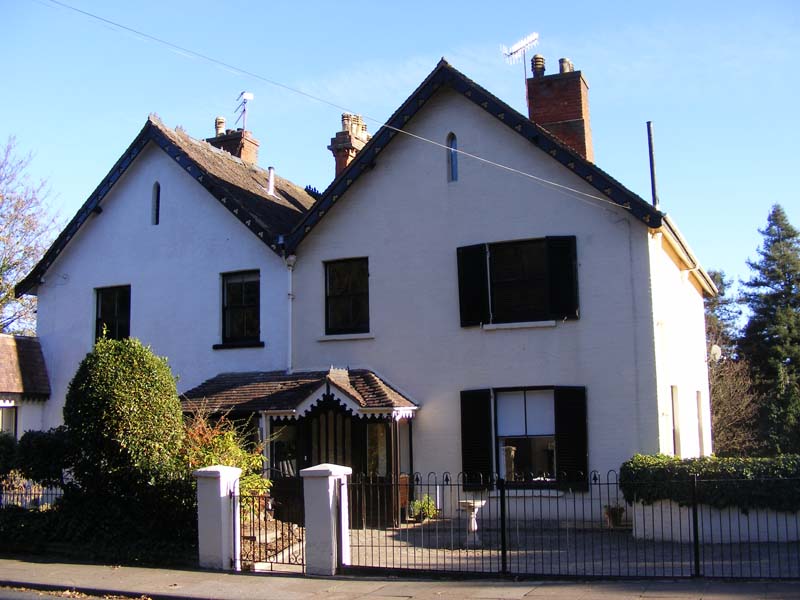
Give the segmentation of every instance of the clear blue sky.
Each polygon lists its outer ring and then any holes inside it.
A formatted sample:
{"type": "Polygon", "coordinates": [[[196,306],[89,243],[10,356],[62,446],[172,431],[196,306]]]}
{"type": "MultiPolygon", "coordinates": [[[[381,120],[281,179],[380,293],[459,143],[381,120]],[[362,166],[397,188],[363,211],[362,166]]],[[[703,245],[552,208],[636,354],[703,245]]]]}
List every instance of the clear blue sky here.
{"type": "MultiPolygon", "coordinates": [[[[536,51],[546,56],[549,73],[557,70],[558,57],[570,57],[589,82],[591,121],[596,163],[645,199],[650,199],[645,122],[654,121],[660,206],[673,217],[706,268],[722,269],[735,278],[747,277],[746,259],[755,257],[770,205],[781,202],[795,226],[800,227],[798,186],[800,125],[798,61],[800,57],[800,4],[793,0],[623,2],[619,1],[533,2],[282,2],[189,0],[120,2],[65,0],[68,4],[319,97],[366,116],[373,133],[434,67],[441,57],[523,113],[525,97],[521,64],[506,65],[499,50],[536,30],[541,38],[536,51]]],[[[72,216],[139,131],[151,111],[171,126],[181,125],[196,138],[212,136],[215,115],[224,115],[232,127],[237,95],[244,89],[256,94],[249,107],[248,126],[261,142],[259,163],[298,183],[324,189],[333,177],[333,159],[326,147],[339,125],[342,110],[168,49],[45,0],[0,0],[0,22],[3,26],[3,85],[0,94],[0,141],[15,135],[20,151],[34,153],[30,176],[50,182],[53,209],[64,221],[72,216]]]]}

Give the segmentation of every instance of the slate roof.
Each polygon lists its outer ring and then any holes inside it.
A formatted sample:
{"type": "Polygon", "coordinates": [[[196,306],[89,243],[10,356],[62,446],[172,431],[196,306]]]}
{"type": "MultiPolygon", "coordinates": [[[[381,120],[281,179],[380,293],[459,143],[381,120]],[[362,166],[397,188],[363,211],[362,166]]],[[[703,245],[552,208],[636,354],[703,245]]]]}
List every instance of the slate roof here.
{"type": "Polygon", "coordinates": [[[189,411],[203,407],[213,412],[222,411],[243,412],[264,411],[289,411],[294,409],[315,391],[327,383],[335,385],[343,391],[361,408],[370,409],[416,408],[416,404],[401,394],[370,370],[360,369],[332,369],[328,371],[299,372],[288,374],[282,371],[223,373],[186,392],[182,401],[183,409],[189,411]]]}
{"type": "Polygon", "coordinates": [[[255,235],[278,254],[283,253],[278,244],[279,237],[289,233],[306,211],[314,202],[314,198],[294,183],[277,175],[274,179],[275,196],[267,193],[268,171],[246,163],[240,159],[203,141],[192,138],[181,129],[172,129],[163,124],[158,117],[151,115],[135,139],[51,246],[38,264],[15,288],[16,297],[32,292],[46,271],[93,212],[102,211],[101,203],[110,190],[148,143],[153,142],[163,150],[183,169],[205,188],[255,235]]]}
{"type": "Polygon", "coordinates": [[[372,169],[380,154],[413,117],[440,88],[447,87],[467,98],[499,121],[525,138],[535,147],[546,153],[582,178],[612,202],[628,210],[637,218],[650,227],[657,228],[661,226],[663,214],[594,164],[584,158],[545,129],[517,111],[463,74],[442,59],[430,74],[368,142],[351,163],[331,184],[296,226],[287,241],[287,251],[293,251],[331,208],[363,173],[372,169]]]}
{"type": "Polygon", "coordinates": [[[50,385],[45,363],[38,338],[34,337],[0,334],[0,396],[14,395],[30,399],[46,400],[50,394],[50,385]]]}

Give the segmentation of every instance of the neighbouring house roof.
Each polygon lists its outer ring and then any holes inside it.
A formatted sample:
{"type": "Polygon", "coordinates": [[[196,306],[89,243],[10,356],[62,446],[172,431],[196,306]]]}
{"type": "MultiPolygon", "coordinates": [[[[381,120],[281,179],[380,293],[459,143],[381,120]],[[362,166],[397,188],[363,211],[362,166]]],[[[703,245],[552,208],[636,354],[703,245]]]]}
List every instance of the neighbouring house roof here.
{"type": "Polygon", "coordinates": [[[165,152],[186,172],[208,191],[257,237],[277,253],[281,253],[278,243],[279,237],[290,232],[314,200],[307,192],[290,181],[274,175],[274,195],[267,194],[268,171],[247,163],[238,158],[203,141],[192,138],[179,128],[172,129],[164,125],[157,116],[151,115],[138,135],[55,241],[38,264],[14,289],[17,296],[33,292],[44,274],[93,212],[100,212],[103,199],[148,143],[153,142],[165,152]]]}
{"type": "Polygon", "coordinates": [[[38,338],[34,337],[0,334],[0,398],[19,397],[25,399],[44,400],[50,396],[50,385],[45,363],[38,338]]]}
{"type": "Polygon", "coordinates": [[[298,223],[288,238],[287,251],[294,250],[332,207],[364,172],[371,170],[379,155],[413,116],[444,86],[460,94],[530,142],[535,147],[546,153],[585,180],[611,202],[625,209],[648,226],[655,229],[661,226],[664,214],[624,186],[594,164],[584,158],[545,129],[517,111],[479,85],[475,83],[442,59],[431,73],[379,130],[356,156],[350,165],[337,177],[298,223]]]}
{"type": "Polygon", "coordinates": [[[211,411],[252,412],[262,411],[287,416],[299,416],[322,399],[323,394],[329,394],[333,391],[337,396],[345,396],[360,414],[384,414],[401,413],[407,415],[418,407],[415,403],[392,387],[372,371],[361,369],[340,369],[332,368],[328,371],[297,372],[288,374],[284,372],[254,372],[224,373],[210,379],[185,393],[182,403],[185,411],[204,409],[211,411]]]}

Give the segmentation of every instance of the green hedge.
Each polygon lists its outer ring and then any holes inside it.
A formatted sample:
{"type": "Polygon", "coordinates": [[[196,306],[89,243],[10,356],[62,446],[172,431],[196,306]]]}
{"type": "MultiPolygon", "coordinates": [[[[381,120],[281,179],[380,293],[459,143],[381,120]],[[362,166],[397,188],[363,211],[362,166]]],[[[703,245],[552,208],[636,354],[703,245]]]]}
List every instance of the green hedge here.
{"type": "Polygon", "coordinates": [[[47,431],[30,430],[24,433],[17,444],[16,459],[16,468],[25,478],[45,486],[64,486],[64,471],[69,468],[72,463],[72,452],[68,433],[64,425],[47,431]]]}
{"type": "Polygon", "coordinates": [[[792,512],[800,511],[800,455],[784,455],[773,458],[727,458],[709,457],[682,459],[664,455],[637,455],[622,464],[620,472],[620,488],[628,504],[638,501],[648,505],[659,500],[672,500],[683,506],[692,504],[692,480],[697,475],[697,502],[719,508],[736,507],[745,512],[751,509],[762,508],[792,512]]]}
{"type": "Polygon", "coordinates": [[[124,564],[165,565],[196,565],[197,555],[197,530],[196,507],[177,507],[172,496],[185,497],[183,491],[160,486],[134,498],[105,495],[86,495],[73,488],[67,488],[63,497],[48,508],[39,510],[10,506],[0,508],[0,553],[58,554],[72,558],[124,564]]]}

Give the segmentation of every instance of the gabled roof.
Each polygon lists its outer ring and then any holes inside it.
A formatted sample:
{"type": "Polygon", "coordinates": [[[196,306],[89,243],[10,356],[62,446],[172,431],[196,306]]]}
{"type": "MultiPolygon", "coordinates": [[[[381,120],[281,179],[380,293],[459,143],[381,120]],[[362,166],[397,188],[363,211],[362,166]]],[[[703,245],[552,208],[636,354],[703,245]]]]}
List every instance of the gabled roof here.
{"type": "Polygon", "coordinates": [[[274,179],[274,195],[267,194],[268,172],[212,146],[207,142],[194,139],[179,128],[173,130],[164,125],[157,116],[151,115],[138,135],[57,238],[37,265],[15,288],[16,297],[28,293],[37,286],[40,279],[93,212],[101,211],[100,205],[105,197],[150,141],[156,144],[224,206],[264,243],[277,253],[283,251],[278,246],[278,237],[290,232],[314,200],[305,190],[276,175],[274,179]]]}
{"type": "Polygon", "coordinates": [[[359,412],[372,413],[390,413],[397,410],[416,410],[416,404],[396,390],[373,372],[365,369],[340,369],[332,368],[328,371],[318,371],[287,373],[282,371],[274,372],[257,372],[223,373],[204,382],[184,394],[183,409],[187,411],[204,408],[213,412],[225,411],[240,412],[266,411],[280,413],[290,413],[298,408],[323,386],[334,386],[358,408],[359,412]]]}
{"type": "Polygon", "coordinates": [[[500,122],[526,139],[537,148],[546,153],[582,178],[612,202],[630,211],[633,215],[651,228],[661,227],[663,214],[592,163],[582,157],[550,133],[465,76],[442,59],[431,73],[361,150],[353,161],[331,184],[296,226],[287,241],[287,251],[294,250],[330,209],[363,173],[371,169],[380,154],[406,124],[440,88],[448,87],[474,103],[500,122]]]}
{"type": "Polygon", "coordinates": [[[0,399],[6,399],[10,396],[38,400],[46,400],[50,394],[50,385],[45,363],[38,338],[34,337],[0,334],[0,399]]]}

